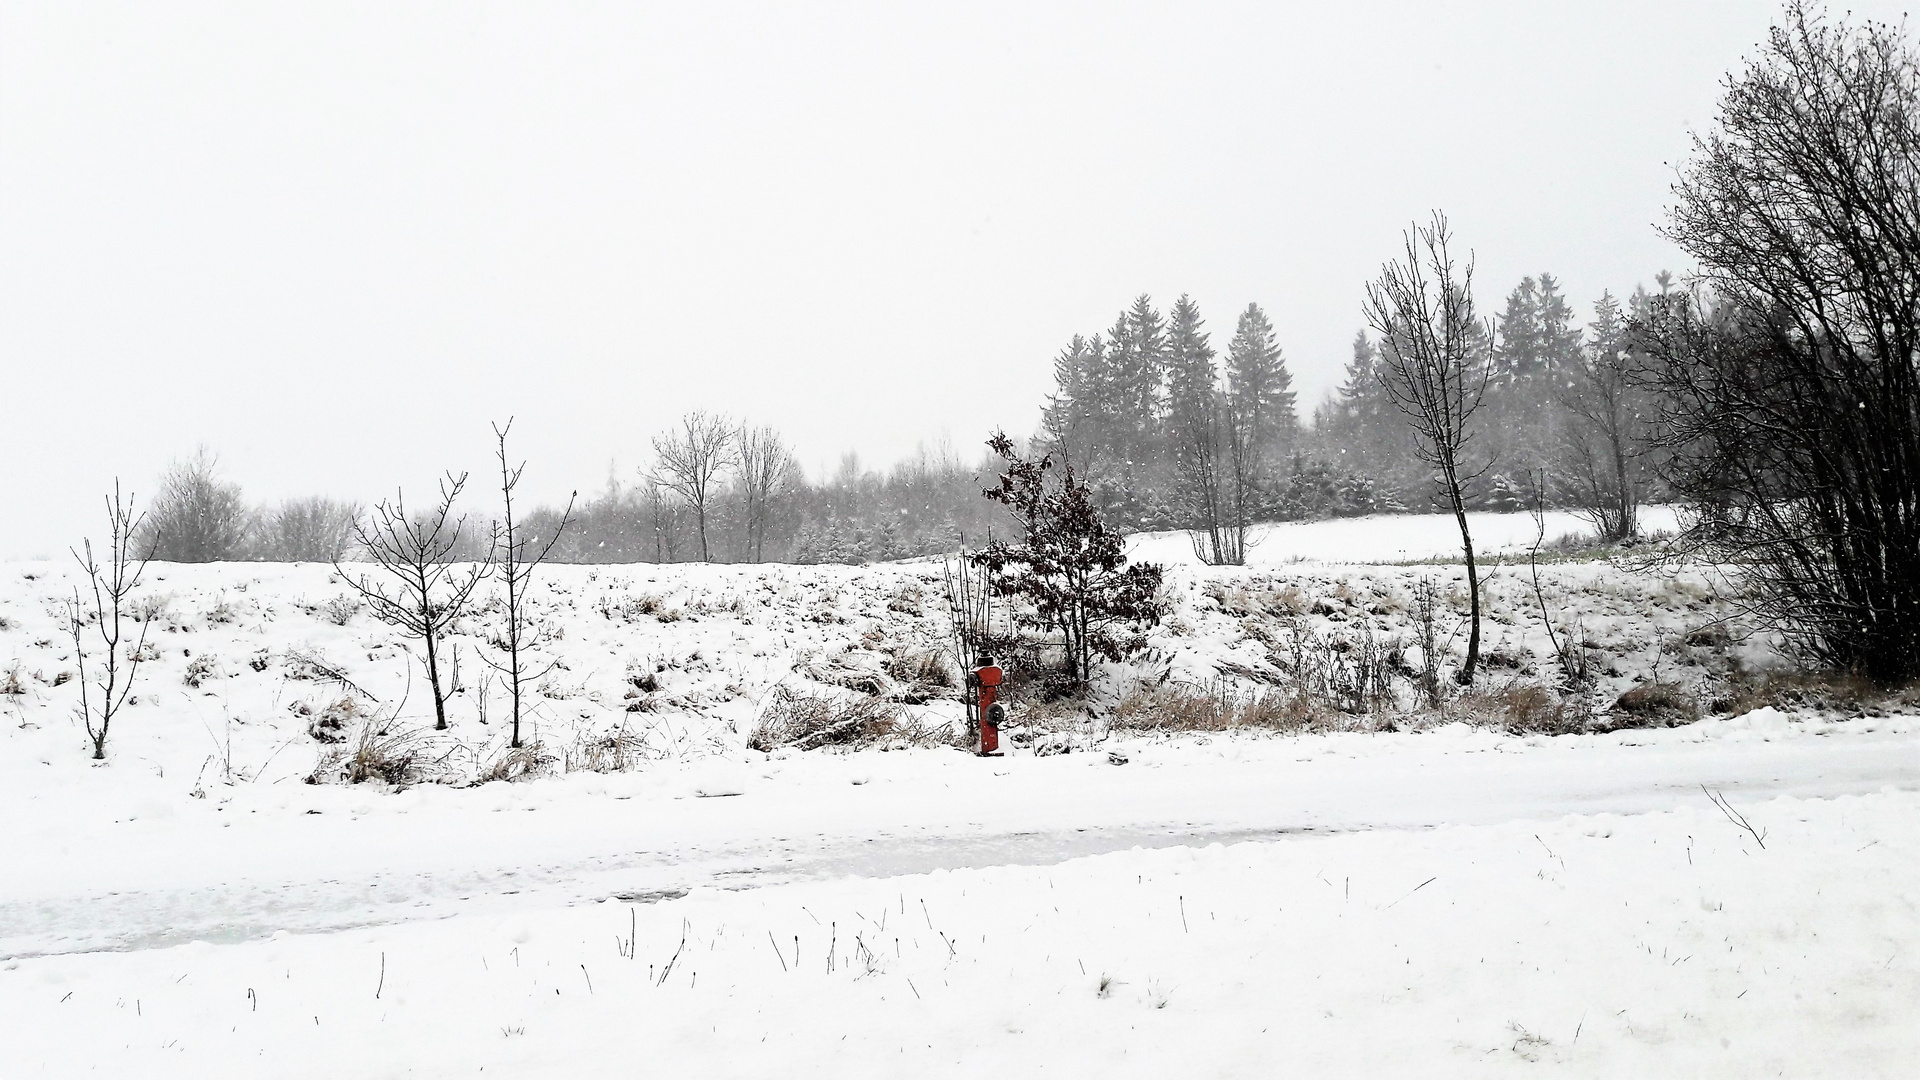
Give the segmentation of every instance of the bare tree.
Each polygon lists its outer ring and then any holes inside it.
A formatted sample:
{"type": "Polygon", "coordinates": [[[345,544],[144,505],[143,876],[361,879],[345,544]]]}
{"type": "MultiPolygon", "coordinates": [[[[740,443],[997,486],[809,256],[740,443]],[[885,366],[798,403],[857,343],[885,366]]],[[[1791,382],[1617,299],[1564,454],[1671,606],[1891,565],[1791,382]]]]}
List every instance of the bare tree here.
{"type": "Polygon", "coordinates": [[[1739,569],[1760,613],[1817,659],[1887,681],[1920,676],[1920,345],[1920,58],[1901,27],[1828,21],[1816,7],[1795,2],[1744,71],[1727,78],[1715,131],[1695,139],[1692,158],[1681,170],[1666,232],[1700,267],[1699,293],[1663,298],[1644,330],[1654,352],[1648,375],[1662,395],[1661,440],[1669,483],[1701,511],[1694,536],[1739,569]]]}
{"type": "Polygon", "coordinates": [[[1575,502],[1593,522],[1602,541],[1624,541],[1636,536],[1640,493],[1639,460],[1644,451],[1647,435],[1646,417],[1653,409],[1634,376],[1637,364],[1629,347],[1627,327],[1612,296],[1604,295],[1598,304],[1590,342],[1575,354],[1557,393],[1560,405],[1575,421],[1560,430],[1575,502]]]}
{"type": "Polygon", "coordinates": [[[447,728],[445,701],[440,675],[438,648],[450,624],[467,612],[475,588],[489,575],[496,552],[490,546],[482,559],[470,563],[464,573],[456,569],[454,557],[462,542],[466,519],[449,520],[452,507],[467,479],[465,472],[456,477],[450,473],[439,483],[440,498],[432,510],[417,519],[408,516],[401,493],[376,505],[368,520],[354,524],[355,539],[376,565],[397,583],[392,592],[362,574],[354,577],[336,561],[335,570],[366,600],[374,616],[422,640],[438,731],[447,728]]]}
{"type": "Polygon", "coordinates": [[[678,543],[681,526],[680,505],[673,499],[671,490],[655,476],[645,476],[644,502],[654,547],[654,562],[659,563],[670,563],[678,560],[678,543]]]}
{"type": "Polygon", "coordinates": [[[72,552],[90,586],[91,601],[87,604],[77,586],[68,602],[68,620],[79,673],[81,719],[93,746],[93,759],[103,761],[112,721],[130,700],[134,677],[145,656],[145,643],[151,619],[137,620],[140,630],[131,650],[124,652],[121,647],[126,637],[122,621],[131,617],[128,600],[144,573],[149,557],[133,554],[144,516],[134,516],[134,498],[129,492],[123,502],[118,481],[108,503],[110,530],[107,566],[97,564],[90,540],[84,540],[81,550],[72,552]],[[89,683],[84,629],[90,625],[98,632],[102,649],[96,681],[89,683]],[[92,698],[91,690],[100,692],[97,704],[92,698]]]}
{"type": "Polygon", "coordinates": [[[258,557],[276,561],[303,562],[339,562],[353,542],[355,524],[364,513],[360,504],[313,496],[286,500],[277,507],[259,513],[255,532],[258,557]]]}
{"type": "Polygon", "coordinates": [[[164,474],[159,492],[143,520],[142,546],[150,550],[152,557],[169,562],[198,563],[229,560],[239,557],[250,530],[250,513],[239,486],[219,479],[218,456],[202,444],[190,458],[174,461],[164,474]]]}
{"type": "Polygon", "coordinates": [[[501,675],[510,692],[512,715],[511,747],[521,747],[522,685],[540,679],[551,667],[529,674],[525,669],[522,653],[533,631],[524,607],[533,571],[543,562],[571,522],[577,492],[571,494],[557,525],[542,544],[535,535],[527,535],[515,517],[514,495],[526,462],[510,466],[505,443],[512,424],[511,417],[505,427],[494,425],[502,486],[503,516],[494,526],[492,539],[506,594],[506,628],[500,642],[507,657],[503,663],[482,655],[487,664],[501,675]]]}
{"type": "Polygon", "coordinates": [[[1475,469],[1466,462],[1466,452],[1476,432],[1474,418],[1484,399],[1493,326],[1477,319],[1471,293],[1473,262],[1457,267],[1450,250],[1451,235],[1445,215],[1435,211],[1428,226],[1413,226],[1404,236],[1404,259],[1385,264],[1378,279],[1368,286],[1364,310],[1368,322],[1380,338],[1380,376],[1384,389],[1418,434],[1418,455],[1437,471],[1439,484],[1460,529],[1469,588],[1472,621],[1466,660],[1456,678],[1462,685],[1471,683],[1478,665],[1481,628],[1479,580],[1465,506],[1464,489],[1486,466],[1475,469]]]}
{"type": "Polygon", "coordinates": [[[774,500],[785,491],[797,470],[793,456],[776,430],[769,426],[750,428],[743,424],[736,433],[736,478],[744,504],[747,532],[747,551],[752,562],[764,562],[765,541],[772,516],[774,500]]]}
{"type": "Polygon", "coordinates": [[[694,510],[703,561],[711,561],[707,527],[708,512],[717,491],[718,476],[729,466],[735,431],[725,417],[697,410],[683,416],[678,428],[655,438],[652,443],[657,456],[657,479],[685,501],[694,510]]]}
{"type": "Polygon", "coordinates": [[[1179,479],[1194,555],[1210,565],[1245,565],[1260,454],[1250,416],[1233,396],[1211,389],[1204,396],[1196,395],[1171,425],[1175,472],[1179,479]]]}

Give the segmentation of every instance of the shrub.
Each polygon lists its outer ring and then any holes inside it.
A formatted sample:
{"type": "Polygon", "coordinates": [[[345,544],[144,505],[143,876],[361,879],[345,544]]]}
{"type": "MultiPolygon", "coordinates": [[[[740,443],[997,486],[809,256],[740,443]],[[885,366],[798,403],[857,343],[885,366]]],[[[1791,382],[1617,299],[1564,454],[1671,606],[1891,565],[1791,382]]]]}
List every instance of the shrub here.
{"type": "Polygon", "coordinates": [[[293,562],[339,562],[352,547],[354,526],[364,512],[359,504],[320,497],[290,499],[272,510],[264,510],[257,514],[255,540],[257,557],[270,561],[293,562]]]}
{"type": "Polygon", "coordinates": [[[1161,615],[1162,567],[1147,562],[1127,566],[1124,538],[1107,527],[1086,483],[1067,465],[1057,486],[1049,487],[1045,475],[1052,467],[1051,456],[1032,461],[1019,457],[1005,434],[996,434],[987,445],[1006,462],[1006,471],[985,494],[988,499],[1005,505],[1021,522],[1023,537],[1018,546],[995,541],[971,559],[991,572],[993,591],[1032,609],[1015,616],[1029,628],[1058,631],[1065,648],[1067,673],[1077,688],[1086,687],[1095,656],[1118,661],[1128,650],[1126,632],[1156,625],[1161,615]]]}
{"type": "Polygon", "coordinates": [[[1920,705],[1920,683],[1883,684],[1855,674],[1827,672],[1770,672],[1738,682],[1727,694],[1712,703],[1715,712],[1740,714],[1764,707],[1799,708],[1856,714],[1890,707],[1920,705]]]}
{"type": "Polygon", "coordinates": [[[570,771],[587,771],[605,773],[629,771],[647,757],[647,746],[644,739],[627,731],[624,725],[619,731],[605,735],[578,734],[573,745],[565,750],[565,768],[570,771]]]}
{"type": "Polygon", "coordinates": [[[308,734],[317,741],[326,744],[338,744],[346,741],[348,729],[352,722],[364,716],[357,699],[351,696],[344,696],[323,707],[316,715],[306,702],[297,702],[289,708],[298,715],[309,718],[308,734]]]}
{"type": "Polygon", "coordinates": [[[217,677],[219,667],[217,657],[211,654],[204,653],[189,660],[183,682],[190,688],[199,689],[206,682],[217,677]]]}
{"type": "Polygon", "coordinates": [[[1661,681],[1639,684],[1626,691],[1616,700],[1609,728],[1654,727],[1670,727],[1692,722],[1700,717],[1699,701],[1677,684],[1661,681]]]}

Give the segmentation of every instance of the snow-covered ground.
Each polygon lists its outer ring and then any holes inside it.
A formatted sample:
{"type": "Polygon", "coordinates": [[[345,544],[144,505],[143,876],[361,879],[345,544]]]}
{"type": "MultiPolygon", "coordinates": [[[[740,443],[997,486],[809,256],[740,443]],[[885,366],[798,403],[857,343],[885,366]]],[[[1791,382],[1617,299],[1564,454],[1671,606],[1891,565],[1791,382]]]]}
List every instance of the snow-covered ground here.
{"type": "MultiPolygon", "coordinates": [[[[353,605],[329,566],[154,566],[141,593],[153,652],[101,765],[86,761],[60,604],[75,575],[48,563],[0,565],[0,687],[0,791],[0,1016],[6,1017],[6,1075],[741,1075],[1275,1075],[1479,1075],[1544,1066],[1578,1075],[1902,1075],[1920,1055],[1920,720],[1756,711],[1679,727],[1545,738],[1445,722],[1387,731],[1144,737],[1083,720],[1078,753],[980,760],[946,747],[760,754],[744,741],[779,688],[832,694],[848,683],[900,689],[898,660],[938,648],[943,628],[937,567],[549,567],[540,572],[541,662],[560,661],[535,699],[530,729],[554,760],[543,779],[470,785],[503,750],[501,694],[477,661],[497,612],[460,627],[461,681],[448,734],[423,736],[444,780],[403,789],[303,783],[332,750],[309,733],[332,709],[351,729],[371,713],[422,726],[431,709],[404,642],[353,605]],[[601,750],[619,734],[628,750],[615,769],[601,750]],[[1758,838],[1709,802],[1723,794],[1758,838]]],[[[1133,673],[1109,672],[1108,701],[1134,681],[1208,686],[1272,673],[1277,626],[1334,640],[1408,634],[1411,590],[1424,578],[1457,595],[1457,566],[1358,566],[1357,540],[1314,561],[1217,570],[1170,559],[1169,614],[1133,673]]],[[[1554,619],[1587,641],[1602,672],[1601,700],[1651,676],[1709,698],[1732,668],[1770,662],[1711,575],[1572,563],[1542,570],[1554,619]]],[[[1551,664],[1530,581],[1496,559],[1487,585],[1495,682],[1536,680],[1551,664]]],[[[1445,553],[1448,518],[1336,523],[1396,535],[1389,560],[1445,553]]],[[[938,696],[908,709],[927,724],[958,717],[958,702],[938,696]]],[[[1533,528],[1517,515],[1475,525],[1490,536],[1533,528]]]]}
{"type": "MultiPolygon", "coordinates": [[[[1249,565],[1272,566],[1304,561],[1343,563],[1388,563],[1460,557],[1461,545],[1457,524],[1449,515],[1379,515],[1255,526],[1250,532],[1249,565]]],[[[1494,556],[1522,553],[1535,541],[1538,527],[1530,514],[1477,512],[1468,515],[1476,552],[1494,556]]],[[[1188,533],[1178,531],[1140,534],[1130,539],[1129,557],[1173,564],[1198,564],[1188,533]]],[[[1550,511],[1543,515],[1544,539],[1550,543],[1565,537],[1591,535],[1594,531],[1590,521],[1572,511],[1550,511]]],[[[1662,505],[1641,508],[1640,527],[1648,535],[1677,533],[1680,524],[1678,508],[1662,505]]]]}

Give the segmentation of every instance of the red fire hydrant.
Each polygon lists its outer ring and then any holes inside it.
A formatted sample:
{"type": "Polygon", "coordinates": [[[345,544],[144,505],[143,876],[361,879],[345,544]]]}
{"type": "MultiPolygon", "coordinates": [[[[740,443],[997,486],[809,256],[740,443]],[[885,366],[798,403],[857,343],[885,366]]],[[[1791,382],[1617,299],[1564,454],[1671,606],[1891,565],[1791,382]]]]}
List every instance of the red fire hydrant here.
{"type": "Polygon", "coordinates": [[[1005,707],[996,702],[997,691],[1005,675],[990,656],[981,656],[981,666],[972,673],[971,679],[977,691],[977,712],[979,723],[979,744],[977,753],[982,756],[998,755],[999,726],[1005,716],[1005,707]]]}

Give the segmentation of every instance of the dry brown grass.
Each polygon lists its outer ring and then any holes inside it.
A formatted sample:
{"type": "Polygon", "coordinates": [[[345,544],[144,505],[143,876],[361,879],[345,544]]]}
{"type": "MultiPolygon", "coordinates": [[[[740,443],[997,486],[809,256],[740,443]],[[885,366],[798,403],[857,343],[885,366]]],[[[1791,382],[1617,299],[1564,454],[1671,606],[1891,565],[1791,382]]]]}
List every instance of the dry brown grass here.
{"type": "Polygon", "coordinates": [[[1699,719],[1701,711],[1697,698],[1679,685],[1671,682],[1656,681],[1639,684],[1622,693],[1615,702],[1605,726],[1609,729],[1681,726],[1699,719]]]}
{"type": "Polygon", "coordinates": [[[1920,683],[1882,684],[1851,673],[1789,672],[1764,672],[1737,679],[1726,693],[1712,701],[1712,710],[1719,713],[1740,714],[1769,706],[1784,709],[1810,709],[1854,714],[1920,706],[1920,683]]]}
{"type": "Polygon", "coordinates": [[[355,784],[373,782],[405,787],[431,779],[438,771],[442,759],[433,754],[434,744],[430,738],[417,729],[399,729],[387,724],[370,721],[363,725],[357,738],[322,755],[306,782],[312,784],[332,783],[355,784]]]}
{"type": "Polygon", "coordinates": [[[650,754],[645,739],[630,732],[624,726],[611,734],[597,735],[583,732],[577,735],[573,744],[564,750],[564,766],[567,771],[583,771],[610,773],[630,771],[655,755],[650,754]]]}
{"type": "Polygon", "coordinates": [[[807,750],[830,746],[854,748],[878,745],[904,733],[902,710],[897,704],[867,696],[852,697],[811,694],[780,686],[770,695],[748,739],[748,748],[765,751],[786,747],[807,750]]]}
{"type": "Polygon", "coordinates": [[[514,782],[533,778],[549,771],[559,760],[538,739],[523,743],[520,747],[504,746],[496,756],[480,768],[474,780],[475,785],[493,782],[514,782]]]}
{"type": "Polygon", "coordinates": [[[1340,713],[1328,703],[1277,688],[1243,689],[1224,682],[1207,688],[1177,681],[1137,688],[1118,703],[1109,716],[1110,730],[1145,733],[1220,732],[1239,730],[1299,731],[1339,729],[1348,725],[1335,719],[1340,713]]]}
{"type": "Polygon", "coordinates": [[[1464,691],[1443,706],[1440,716],[1480,726],[1490,726],[1517,735],[1560,735],[1585,733],[1594,729],[1595,719],[1590,703],[1583,696],[1562,694],[1538,682],[1514,680],[1480,686],[1464,691]]]}

